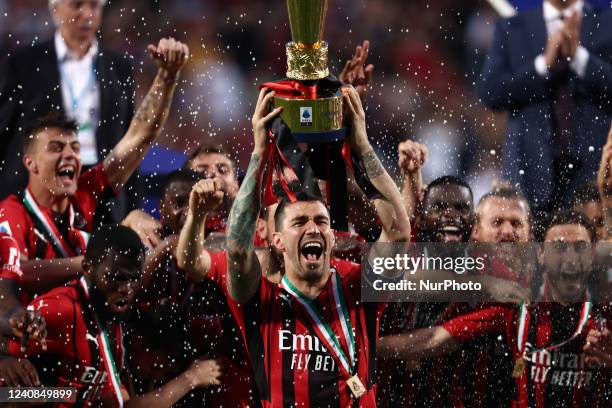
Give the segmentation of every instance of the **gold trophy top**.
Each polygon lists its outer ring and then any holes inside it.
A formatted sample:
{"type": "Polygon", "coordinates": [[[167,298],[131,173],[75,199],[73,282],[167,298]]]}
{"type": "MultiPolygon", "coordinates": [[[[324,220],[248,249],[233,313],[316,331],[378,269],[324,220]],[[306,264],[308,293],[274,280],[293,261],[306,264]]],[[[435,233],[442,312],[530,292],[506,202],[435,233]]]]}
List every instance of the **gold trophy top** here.
{"type": "Polygon", "coordinates": [[[327,65],[328,45],[322,40],[328,4],[328,0],[287,0],[287,7],[293,42],[286,44],[287,61],[288,69],[286,74],[288,78],[299,80],[313,80],[325,78],[330,74],[327,65]]]}

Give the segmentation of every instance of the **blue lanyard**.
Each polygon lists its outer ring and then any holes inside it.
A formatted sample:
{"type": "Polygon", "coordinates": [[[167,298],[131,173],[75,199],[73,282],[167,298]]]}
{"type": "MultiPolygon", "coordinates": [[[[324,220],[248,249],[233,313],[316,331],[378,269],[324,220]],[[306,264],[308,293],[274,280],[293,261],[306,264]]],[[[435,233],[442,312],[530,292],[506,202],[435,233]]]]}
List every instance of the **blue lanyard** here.
{"type": "Polygon", "coordinates": [[[83,88],[77,98],[73,88],[71,83],[68,79],[67,75],[65,75],[62,63],[58,57],[58,64],[62,81],[64,83],[65,83],[68,89],[72,108],[72,114],[75,115],[80,102],[87,92],[93,86],[95,81],[96,75],[93,62],[90,75],[87,84],[83,88]]]}

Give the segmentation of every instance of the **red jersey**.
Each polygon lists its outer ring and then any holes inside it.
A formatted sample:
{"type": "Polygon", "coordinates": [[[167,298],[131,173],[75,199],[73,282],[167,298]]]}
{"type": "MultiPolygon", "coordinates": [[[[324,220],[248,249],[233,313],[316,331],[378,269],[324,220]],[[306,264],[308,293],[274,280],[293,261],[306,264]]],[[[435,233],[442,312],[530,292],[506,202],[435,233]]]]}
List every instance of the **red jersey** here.
{"type": "Polygon", "coordinates": [[[22,254],[28,259],[51,259],[81,255],[84,251],[89,233],[91,232],[94,213],[98,198],[110,186],[102,163],[81,174],[78,180],[78,188],[75,194],[69,198],[70,205],[66,214],[59,215],[55,214],[50,210],[39,205],[27,189],[18,195],[11,195],[4,200],[0,202],[0,231],[5,232],[12,236],[16,241],[22,254]],[[59,220],[63,221],[58,225],[59,220]]]}
{"type": "MultiPolygon", "coordinates": [[[[75,387],[77,392],[77,404],[92,405],[104,394],[113,390],[113,380],[106,366],[100,337],[91,306],[79,282],[73,281],[69,285],[57,288],[33,300],[30,305],[40,312],[45,319],[47,330],[47,350],[43,351],[40,344],[30,340],[27,351],[23,356],[32,360],[44,386],[51,387],[75,387]]],[[[110,350],[118,372],[124,368],[124,352],[121,325],[115,324],[108,332],[110,350]]],[[[9,353],[14,356],[21,356],[19,340],[10,340],[9,345],[9,353]]],[[[73,405],[59,403],[55,406],[63,407],[73,405]]]]}
{"type": "Polygon", "coordinates": [[[0,233],[0,279],[8,279],[16,281],[19,284],[21,284],[23,274],[20,268],[20,251],[17,242],[9,235],[5,233],[0,233]]]}
{"type": "MultiPolygon", "coordinates": [[[[585,355],[582,350],[588,330],[606,325],[612,329],[612,323],[609,308],[602,304],[595,304],[580,335],[560,347],[549,350],[547,348],[552,347],[572,337],[578,325],[583,304],[574,304],[566,306],[559,303],[539,302],[529,308],[529,324],[525,332],[527,354],[525,360],[526,366],[521,375],[515,379],[515,389],[510,407],[608,407],[612,397],[610,384],[612,380],[610,370],[584,361],[585,355]]],[[[506,341],[512,350],[513,360],[517,359],[519,355],[517,342],[520,310],[516,307],[499,305],[474,311],[451,320],[442,325],[452,336],[461,341],[468,341],[488,333],[499,333],[505,336],[506,341]]]]}
{"type": "MultiPolygon", "coordinates": [[[[325,347],[315,331],[304,307],[297,301],[281,285],[273,284],[262,276],[258,292],[250,301],[241,305],[235,303],[227,291],[224,276],[221,282],[233,315],[237,321],[249,353],[263,407],[296,406],[313,406],[346,407],[353,406],[376,407],[375,397],[376,385],[375,362],[376,341],[378,333],[378,320],[384,309],[384,303],[361,303],[361,265],[335,259],[331,266],[334,272],[339,274],[343,293],[355,339],[356,371],[367,391],[358,401],[354,401],[347,383],[348,376],[340,369],[337,361],[325,347]]],[[[326,321],[339,339],[344,352],[348,349],[342,335],[341,323],[337,316],[332,286],[332,275],[315,301],[326,321]]],[[[225,254],[213,255],[212,276],[222,277],[217,268],[226,268],[225,254]]]]}

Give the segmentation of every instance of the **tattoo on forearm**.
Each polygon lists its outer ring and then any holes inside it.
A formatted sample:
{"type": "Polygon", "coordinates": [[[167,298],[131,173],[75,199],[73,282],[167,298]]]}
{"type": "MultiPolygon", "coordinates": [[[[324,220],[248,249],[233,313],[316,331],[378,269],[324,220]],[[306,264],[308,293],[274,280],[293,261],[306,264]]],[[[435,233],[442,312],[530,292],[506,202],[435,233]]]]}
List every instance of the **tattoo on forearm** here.
{"type": "Polygon", "coordinates": [[[260,170],[262,159],[259,155],[253,153],[244,180],[235,199],[229,215],[228,225],[229,229],[228,236],[228,243],[232,242],[242,249],[249,249],[253,248],[253,236],[255,231],[257,219],[261,205],[260,192],[261,177],[260,170]]]}
{"type": "Polygon", "coordinates": [[[155,80],[149,91],[144,98],[134,116],[134,120],[140,122],[145,122],[158,127],[163,118],[167,116],[172,98],[173,90],[165,91],[163,81],[158,74],[155,80]]]}
{"type": "Polygon", "coordinates": [[[385,170],[377,156],[374,150],[370,150],[362,156],[362,160],[367,174],[370,179],[376,178],[380,176],[385,173],[385,170]]]}

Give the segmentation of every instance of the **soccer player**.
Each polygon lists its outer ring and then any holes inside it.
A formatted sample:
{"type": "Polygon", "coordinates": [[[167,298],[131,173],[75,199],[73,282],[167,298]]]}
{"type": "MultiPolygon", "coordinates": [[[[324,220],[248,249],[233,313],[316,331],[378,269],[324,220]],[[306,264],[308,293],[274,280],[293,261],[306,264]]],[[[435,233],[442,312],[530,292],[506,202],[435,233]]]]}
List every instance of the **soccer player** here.
{"type": "MultiPolygon", "coordinates": [[[[78,402],[87,405],[117,406],[164,407],[170,406],[194,388],[219,384],[220,368],[216,361],[197,361],[187,370],[154,392],[131,398],[125,386],[129,375],[124,359],[123,339],[124,321],[131,309],[134,298],[134,289],[141,281],[144,258],[144,247],[135,231],[123,226],[105,226],[92,235],[88,243],[83,262],[84,276],[63,287],[57,288],[33,300],[30,305],[41,313],[47,322],[47,350],[43,349],[38,342],[31,341],[25,354],[33,361],[45,386],[76,387],[78,402]]],[[[16,356],[21,355],[18,342],[10,340],[3,343],[4,351],[16,356]]]]}
{"type": "MultiPolygon", "coordinates": [[[[322,202],[314,198],[304,198],[293,203],[282,200],[275,211],[276,231],[273,239],[276,247],[284,254],[285,273],[281,285],[274,285],[261,277],[261,267],[253,249],[253,237],[260,208],[264,159],[269,143],[266,125],[281,111],[279,107],[268,113],[267,107],[273,96],[264,89],[260,93],[253,120],[255,145],[247,173],[234,203],[229,219],[227,288],[230,304],[239,323],[248,348],[263,406],[288,404],[312,406],[330,405],[351,406],[358,398],[360,406],[375,406],[374,352],[377,333],[377,320],[383,306],[360,303],[360,266],[340,261],[332,267],[330,262],[333,239],[328,210],[322,202]]],[[[408,240],[410,227],[397,188],[378,160],[368,141],[365,126],[365,115],[357,94],[353,88],[345,88],[344,101],[350,113],[352,132],[349,138],[352,147],[361,158],[371,181],[385,197],[376,204],[384,228],[380,241],[408,240]]]]}
{"type": "Polygon", "coordinates": [[[82,174],[76,123],[59,116],[48,116],[36,123],[24,139],[24,165],[28,169],[29,183],[25,191],[9,197],[0,204],[0,229],[14,237],[22,254],[22,266],[26,291],[35,293],[48,290],[80,275],[82,256],[92,226],[93,212],[98,198],[107,190],[118,191],[138,166],[149,148],[159,134],[166,120],[180,71],[188,57],[188,48],[183,44],[171,38],[161,40],[157,46],[149,45],[148,51],[159,67],[157,76],[135,115],[126,134],[102,162],[90,170],[82,174]]]}
{"type": "MultiPolygon", "coordinates": [[[[180,169],[169,175],[163,188],[160,206],[160,219],[163,233],[160,242],[148,255],[145,266],[144,292],[140,304],[141,310],[150,313],[158,307],[169,306],[176,317],[187,324],[180,329],[183,339],[180,345],[170,344],[162,339],[162,347],[171,348],[174,354],[182,357],[175,360],[174,365],[180,365],[190,354],[203,355],[213,355],[224,360],[224,368],[227,374],[224,384],[211,395],[205,394],[206,403],[225,406],[248,406],[254,403],[254,383],[236,325],[232,318],[226,299],[219,287],[209,280],[191,279],[189,274],[177,262],[177,251],[178,235],[186,221],[189,206],[190,196],[196,184],[216,181],[221,190],[221,183],[218,177],[211,179],[203,178],[203,174],[189,169],[180,169]]],[[[140,318],[136,323],[139,331],[129,338],[135,350],[142,347],[138,338],[147,333],[148,327],[143,327],[143,322],[140,318]]],[[[132,353],[138,357],[147,357],[142,353],[132,353]]],[[[204,237],[200,236],[198,244],[204,243],[204,237]]],[[[140,358],[136,364],[145,365],[141,363],[140,358]]]]}
{"type": "MultiPolygon", "coordinates": [[[[544,270],[545,282],[540,301],[530,305],[526,303],[519,306],[497,305],[484,307],[446,322],[441,325],[417,330],[408,335],[400,335],[390,340],[397,354],[408,359],[426,356],[438,356],[457,349],[463,343],[488,333],[502,335],[512,350],[513,364],[512,374],[515,384],[510,407],[554,406],[558,407],[609,406],[610,397],[610,370],[597,364],[611,357],[612,349],[595,359],[589,360],[589,346],[587,336],[600,338],[608,335],[611,325],[609,304],[594,304],[588,300],[586,281],[592,265],[591,244],[594,240],[595,234],[593,227],[581,214],[559,212],[552,215],[546,224],[544,243],[539,249],[538,257],[544,270]]],[[[601,346],[596,353],[603,353],[601,346]]]]}

